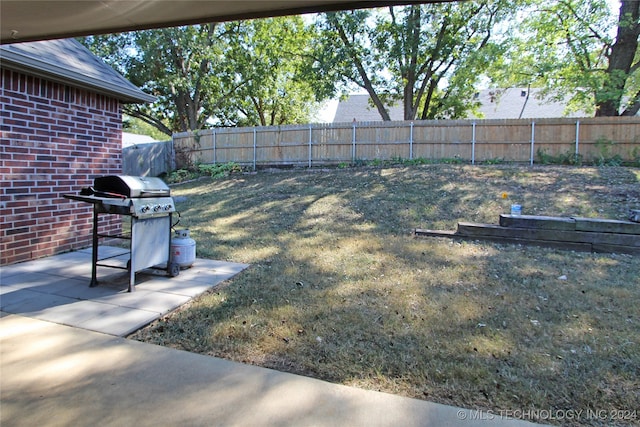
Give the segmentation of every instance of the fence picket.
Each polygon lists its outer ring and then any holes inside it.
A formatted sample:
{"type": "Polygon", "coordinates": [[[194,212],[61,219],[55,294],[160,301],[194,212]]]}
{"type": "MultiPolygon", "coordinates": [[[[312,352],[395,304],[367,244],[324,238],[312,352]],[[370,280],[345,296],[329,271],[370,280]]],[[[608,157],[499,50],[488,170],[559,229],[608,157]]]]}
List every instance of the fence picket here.
{"type": "Polygon", "coordinates": [[[616,156],[626,161],[636,161],[640,153],[640,117],[604,117],[575,119],[567,118],[550,119],[460,120],[444,120],[387,122],[364,122],[245,128],[229,128],[200,131],[197,137],[187,132],[173,135],[174,148],[177,153],[178,168],[191,164],[218,162],[234,162],[255,167],[259,165],[316,165],[375,160],[388,160],[408,155],[410,159],[423,158],[433,160],[454,158],[474,163],[493,160],[534,163],[537,155],[560,156],[574,152],[586,161],[605,156],[616,156]]]}

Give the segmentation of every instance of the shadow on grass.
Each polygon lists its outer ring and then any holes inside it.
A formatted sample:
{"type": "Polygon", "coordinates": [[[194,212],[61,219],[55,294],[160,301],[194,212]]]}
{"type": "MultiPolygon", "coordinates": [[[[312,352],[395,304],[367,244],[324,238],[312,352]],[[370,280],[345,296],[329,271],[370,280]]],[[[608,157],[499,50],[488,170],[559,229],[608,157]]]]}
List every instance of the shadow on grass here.
{"type": "Polygon", "coordinates": [[[293,172],[242,176],[220,181],[195,183],[177,187],[174,192],[187,198],[178,208],[198,245],[198,256],[252,263],[252,267],[223,288],[206,295],[183,310],[135,335],[139,339],[352,385],[478,409],[552,408],[566,410],[630,409],[640,407],[640,346],[636,333],[640,317],[637,301],[640,296],[639,260],[630,256],[584,254],[540,248],[443,240],[413,240],[409,232],[416,227],[453,229],[458,221],[496,222],[512,200],[520,201],[531,214],[617,217],[639,198],[637,169],[485,167],[441,165],[411,168],[365,169],[325,172],[293,172]]]}

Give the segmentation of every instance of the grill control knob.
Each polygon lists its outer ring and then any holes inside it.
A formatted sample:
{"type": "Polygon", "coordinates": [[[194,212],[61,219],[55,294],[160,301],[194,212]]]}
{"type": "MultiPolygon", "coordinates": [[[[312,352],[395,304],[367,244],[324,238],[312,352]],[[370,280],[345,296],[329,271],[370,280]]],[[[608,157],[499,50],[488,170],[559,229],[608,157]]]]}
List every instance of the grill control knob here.
{"type": "Polygon", "coordinates": [[[156,212],[160,211],[161,207],[161,205],[156,205],[153,207],[153,211],[156,212]]]}
{"type": "Polygon", "coordinates": [[[172,205],[168,204],[164,205],[164,210],[166,211],[170,211],[172,209],[172,205]]]}
{"type": "Polygon", "coordinates": [[[145,213],[149,211],[152,208],[148,205],[145,205],[141,207],[140,210],[141,213],[145,213]]]}

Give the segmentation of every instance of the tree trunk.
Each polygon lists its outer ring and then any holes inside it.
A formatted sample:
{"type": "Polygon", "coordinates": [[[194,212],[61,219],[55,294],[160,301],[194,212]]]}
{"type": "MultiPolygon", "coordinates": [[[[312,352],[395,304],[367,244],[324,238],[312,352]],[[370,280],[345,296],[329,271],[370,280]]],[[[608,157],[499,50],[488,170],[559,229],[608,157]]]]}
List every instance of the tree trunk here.
{"type": "Polygon", "coordinates": [[[380,114],[383,121],[390,121],[390,117],[386,108],[380,99],[362,64],[361,60],[355,52],[355,50],[348,38],[344,29],[337,19],[329,17],[329,20],[334,28],[338,31],[340,38],[344,44],[362,80],[362,87],[367,91],[370,96],[372,101],[380,114]]]}
{"type": "Polygon", "coordinates": [[[405,81],[404,92],[404,120],[414,120],[417,112],[416,103],[419,101],[415,99],[415,87],[417,78],[418,60],[421,26],[421,5],[412,5],[410,8],[410,14],[407,23],[408,26],[407,31],[408,36],[407,40],[409,55],[408,62],[406,60],[404,76],[405,81]]]}
{"type": "Polygon", "coordinates": [[[616,40],[612,46],[608,56],[609,62],[604,83],[602,89],[596,92],[596,116],[619,116],[624,90],[638,46],[638,37],[640,33],[640,2],[636,0],[622,0],[621,5],[616,40]]]}

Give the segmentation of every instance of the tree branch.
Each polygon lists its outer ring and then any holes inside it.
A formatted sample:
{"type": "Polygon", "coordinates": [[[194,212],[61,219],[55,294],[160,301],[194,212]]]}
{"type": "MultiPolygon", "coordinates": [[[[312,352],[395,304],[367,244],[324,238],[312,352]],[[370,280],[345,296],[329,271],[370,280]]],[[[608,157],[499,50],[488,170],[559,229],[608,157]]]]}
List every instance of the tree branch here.
{"type": "Polygon", "coordinates": [[[155,117],[142,111],[137,105],[131,104],[125,104],[123,107],[123,112],[132,117],[138,118],[142,121],[154,127],[164,133],[168,135],[172,135],[173,134],[172,130],[168,127],[161,121],[155,117]]]}
{"type": "Polygon", "coordinates": [[[586,26],[591,34],[598,40],[604,43],[606,39],[597,32],[593,27],[588,20],[587,20],[577,12],[571,3],[566,1],[562,1],[559,3],[567,8],[576,20],[582,24],[586,24],[586,26]]]}
{"type": "Polygon", "coordinates": [[[636,115],[640,109],[640,89],[634,96],[632,99],[633,101],[629,107],[625,108],[624,112],[620,115],[623,116],[636,116],[636,115]]]}
{"type": "Polygon", "coordinates": [[[349,54],[363,82],[365,88],[369,94],[374,104],[377,108],[381,116],[384,121],[390,121],[389,113],[377,94],[370,79],[369,78],[363,65],[361,60],[357,54],[345,31],[343,26],[339,23],[334,14],[328,14],[327,18],[337,31],[349,54]]]}

